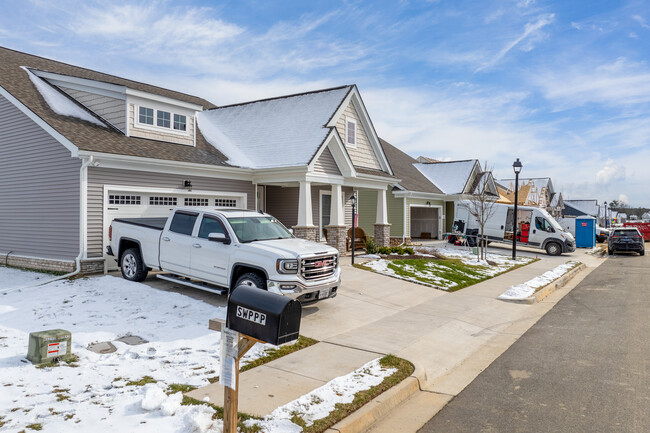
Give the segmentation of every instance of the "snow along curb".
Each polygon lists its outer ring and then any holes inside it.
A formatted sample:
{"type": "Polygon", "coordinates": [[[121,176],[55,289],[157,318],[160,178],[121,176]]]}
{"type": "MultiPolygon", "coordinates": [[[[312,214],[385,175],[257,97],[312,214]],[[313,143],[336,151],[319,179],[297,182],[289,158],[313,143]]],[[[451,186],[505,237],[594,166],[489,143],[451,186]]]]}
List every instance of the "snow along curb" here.
{"type": "Polygon", "coordinates": [[[580,264],[563,275],[545,286],[542,287],[529,297],[521,299],[499,299],[503,301],[519,303],[532,304],[540,302],[549,295],[562,287],[571,279],[587,266],[583,263],[580,264]]]}
{"type": "Polygon", "coordinates": [[[426,377],[425,370],[419,365],[412,363],[415,368],[412,374],[393,387],[387,390],[344,419],[326,430],[326,433],[338,432],[341,433],[357,433],[365,431],[374,423],[388,414],[408,398],[422,389],[420,385],[426,381],[426,377]]]}

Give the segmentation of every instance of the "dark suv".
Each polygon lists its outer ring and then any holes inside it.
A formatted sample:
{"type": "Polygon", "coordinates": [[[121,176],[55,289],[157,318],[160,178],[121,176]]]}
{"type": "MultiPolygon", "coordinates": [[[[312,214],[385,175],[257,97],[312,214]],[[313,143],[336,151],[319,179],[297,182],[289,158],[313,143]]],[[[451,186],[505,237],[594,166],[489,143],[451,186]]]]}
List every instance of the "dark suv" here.
{"type": "Polygon", "coordinates": [[[644,239],[643,237],[637,228],[629,227],[624,228],[616,228],[611,231],[608,240],[608,254],[611,255],[618,251],[628,251],[637,252],[642,256],[645,254],[644,239]]]}

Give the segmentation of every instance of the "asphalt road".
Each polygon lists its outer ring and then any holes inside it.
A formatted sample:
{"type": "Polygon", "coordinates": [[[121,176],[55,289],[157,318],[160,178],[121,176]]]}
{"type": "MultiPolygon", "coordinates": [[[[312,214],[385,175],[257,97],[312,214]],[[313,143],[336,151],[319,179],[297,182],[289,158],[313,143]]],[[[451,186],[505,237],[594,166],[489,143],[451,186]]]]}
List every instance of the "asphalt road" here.
{"type": "Polygon", "coordinates": [[[560,302],[421,429],[421,433],[473,432],[650,432],[650,256],[614,255],[595,270],[567,295],[560,302]]]}

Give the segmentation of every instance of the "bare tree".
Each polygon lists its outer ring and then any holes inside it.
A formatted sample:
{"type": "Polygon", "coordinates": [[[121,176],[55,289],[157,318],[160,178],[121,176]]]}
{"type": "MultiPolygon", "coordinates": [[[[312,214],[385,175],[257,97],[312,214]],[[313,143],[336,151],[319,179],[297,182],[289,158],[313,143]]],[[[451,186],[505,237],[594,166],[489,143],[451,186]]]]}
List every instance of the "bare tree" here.
{"type": "Polygon", "coordinates": [[[477,258],[482,259],[486,259],[486,254],[485,249],[487,242],[484,231],[486,223],[496,210],[495,203],[498,198],[498,192],[491,187],[493,180],[491,174],[493,168],[488,168],[487,161],[484,165],[484,171],[480,173],[475,181],[472,195],[464,205],[467,209],[470,215],[477,221],[479,228],[479,234],[480,238],[477,243],[479,248],[477,248],[477,258]]]}

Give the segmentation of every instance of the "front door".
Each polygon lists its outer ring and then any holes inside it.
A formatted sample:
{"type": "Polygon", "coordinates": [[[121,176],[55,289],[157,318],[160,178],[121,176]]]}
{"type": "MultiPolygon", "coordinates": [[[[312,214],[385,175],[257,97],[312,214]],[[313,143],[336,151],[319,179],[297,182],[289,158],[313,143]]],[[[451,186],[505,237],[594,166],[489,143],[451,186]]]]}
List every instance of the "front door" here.
{"type": "Polygon", "coordinates": [[[321,193],[320,206],[320,237],[321,241],[325,241],[326,239],[323,229],[330,224],[331,206],[331,194],[327,193],[321,193]]]}

